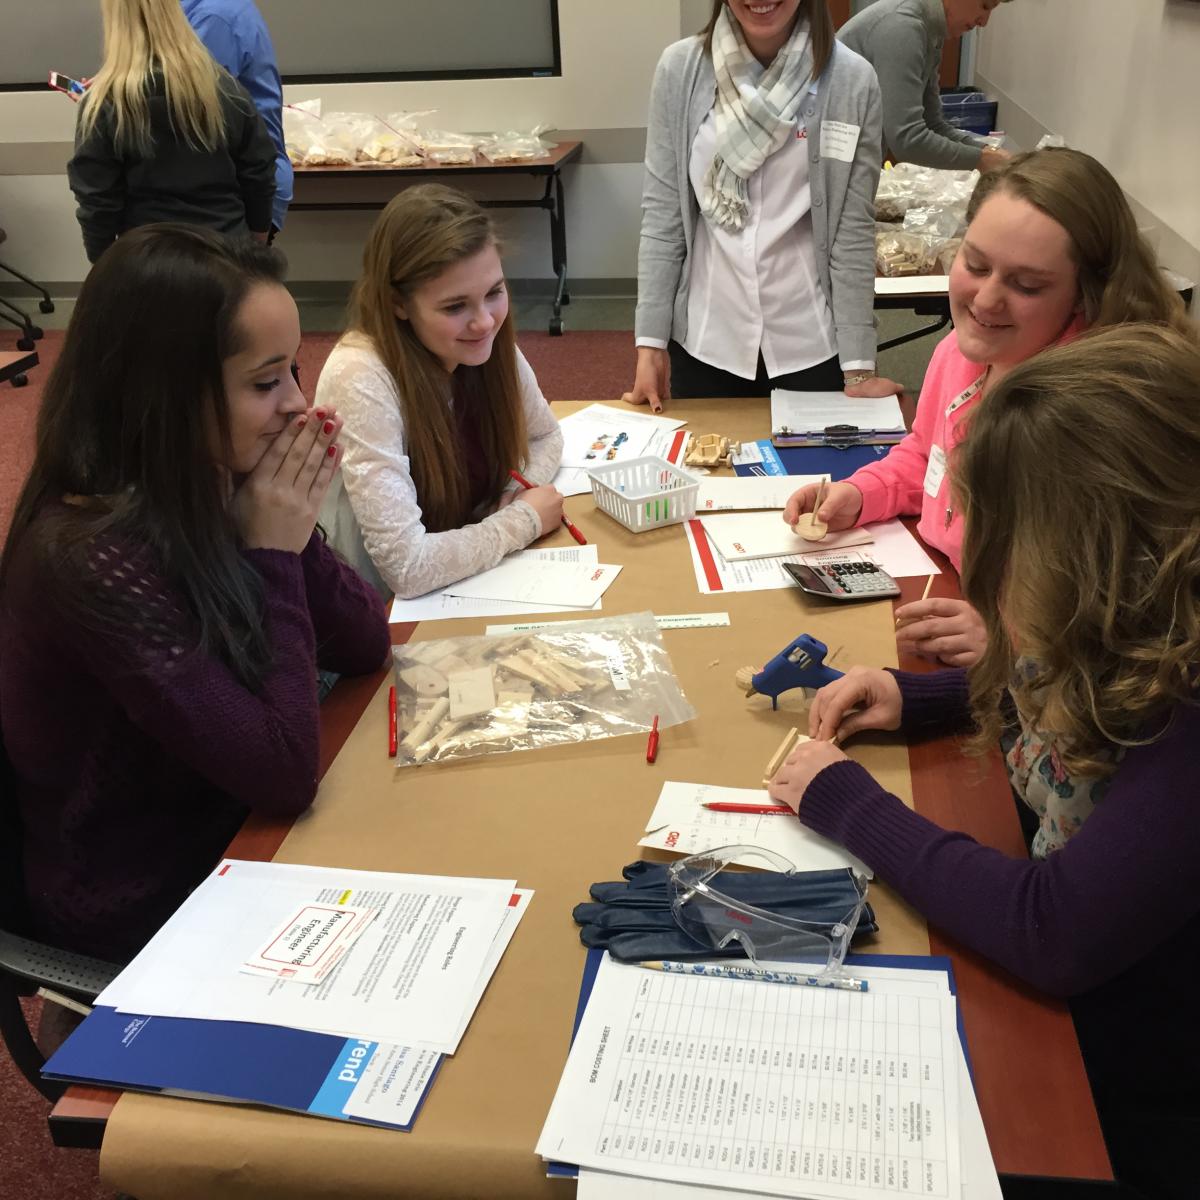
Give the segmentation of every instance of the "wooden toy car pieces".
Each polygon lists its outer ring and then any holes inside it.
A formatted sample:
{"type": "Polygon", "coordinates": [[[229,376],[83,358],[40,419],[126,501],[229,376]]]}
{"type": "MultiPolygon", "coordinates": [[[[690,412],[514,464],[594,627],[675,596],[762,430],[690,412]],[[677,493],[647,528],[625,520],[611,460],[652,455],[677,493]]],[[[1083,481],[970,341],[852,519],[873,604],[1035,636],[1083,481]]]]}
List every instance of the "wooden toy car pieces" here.
{"type": "Polygon", "coordinates": [[[704,434],[692,436],[685,457],[685,465],[699,467],[730,466],[733,447],[728,437],[716,434],[704,434]]]}

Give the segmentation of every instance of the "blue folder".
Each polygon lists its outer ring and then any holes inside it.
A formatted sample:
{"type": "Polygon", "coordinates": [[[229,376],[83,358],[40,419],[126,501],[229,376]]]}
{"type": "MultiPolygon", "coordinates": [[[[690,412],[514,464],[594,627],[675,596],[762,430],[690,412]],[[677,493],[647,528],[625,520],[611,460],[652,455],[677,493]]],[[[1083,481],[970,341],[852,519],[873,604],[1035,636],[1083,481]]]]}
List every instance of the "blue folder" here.
{"type": "Polygon", "coordinates": [[[737,475],[829,475],[834,482],[847,478],[861,467],[879,461],[891,450],[892,446],[885,444],[856,445],[843,449],[824,447],[775,447],[768,438],[756,443],[762,452],[763,460],[761,464],[739,464],[734,468],[737,475]]]}
{"type": "Polygon", "coordinates": [[[401,1124],[347,1116],[342,1111],[376,1046],[376,1042],[256,1023],[136,1016],[99,1005],[46,1063],[42,1074],[49,1079],[263,1105],[317,1116],[410,1131],[442,1062],[435,1064],[409,1124],[401,1124]]]}

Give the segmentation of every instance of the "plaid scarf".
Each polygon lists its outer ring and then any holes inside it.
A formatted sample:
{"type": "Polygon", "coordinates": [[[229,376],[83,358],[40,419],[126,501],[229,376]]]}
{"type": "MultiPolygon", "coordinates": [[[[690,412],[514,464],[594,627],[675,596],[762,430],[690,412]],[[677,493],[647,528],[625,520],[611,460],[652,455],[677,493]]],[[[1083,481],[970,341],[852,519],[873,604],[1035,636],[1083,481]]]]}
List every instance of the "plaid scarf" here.
{"type": "Polygon", "coordinates": [[[746,44],[740,27],[723,5],[713,30],[712,57],[717,86],[715,113],[717,150],[703,181],[700,208],[707,218],[733,231],[743,228],[749,210],[747,179],[787,140],[809,84],[811,60],[807,22],[798,20],[788,40],[755,85],[754,77],[758,63],[746,44]]]}

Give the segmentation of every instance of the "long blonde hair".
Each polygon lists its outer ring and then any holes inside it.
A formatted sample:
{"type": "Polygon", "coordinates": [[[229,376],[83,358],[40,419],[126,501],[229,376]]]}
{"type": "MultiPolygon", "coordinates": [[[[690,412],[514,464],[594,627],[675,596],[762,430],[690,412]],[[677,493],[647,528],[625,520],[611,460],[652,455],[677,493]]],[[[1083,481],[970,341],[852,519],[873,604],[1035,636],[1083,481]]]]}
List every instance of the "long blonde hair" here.
{"type": "Polygon", "coordinates": [[[1034,727],[1059,737],[1061,758],[1069,770],[1094,777],[1112,773],[1111,747],[1145,744],[1161,734],[1172,705],[1200,699],[1200,346],[1195,338],[1160,323],[1108,327],[1040,353],[1005,376],[973,416],[970,435],[955,452],[955,488],[965,512],[963,595],[982,614],[989,646],[970,674],[971,699],[977,722],[976,750],[994,745],[1002,723],[1000,703],[1006,688],[1034,727]],[[1015,678],[1017,656],[1036,664],[1034,676],[1015,678]]]}
{"type": "Polygon", "coordinates": [[[1002,192],[1026,201],[1061,225],[1069,235],[1072,255],[1079,273],[1080,299],[1085,319],[1091,328],[1135,321],[1164,322],[1186,332],[1190,327],[1181,298],[1169,288],[1150,250],[1138,232],[1135,219],[1117,179],[1095,158],[1076,149],[1049,147],[1015,156],[998,169],[982,175],[969,202],[967,216],[969,223],[990,196],[1002,192]]]}
{"type": "Polygon", "coordinates": [[[471,515],[469,480],[451,403],[464,408],[477,432],[489,472],[489,490],[494,500],[509,482],[509,470],[522,464],[527,452],[527,432],[517,373],[514,323],[510,313],[497,332],[489,360],[480,366],[460,366],[450,375],[416,335],[410,322],[396,317],[396,304],[409,302],[414,291],[455,264],[498,242],[490,217],[474,200],[453,188],[428,184],[411,187],[395,196],[381,213],[364,248],[363,271],[351,294],[348,333],[367,338],[394,380],[399,396],[412,475],[426,527],[435,532],[461,527],[471,515]]]}
{"type": "Polygon", "coordinates": [[[89,87],[78,121],[82,139],[92,132],[106,103],[111,104],[115,145],[149,152],[151,145],[148,94],[153,72],[160,71],[169,111],[176,133],[192,147],[212,152],[224,144],[226,136],[220,99],[222,68],[215,62],[185,17],[179,0],[101,0],[104,34],[104,62],[89,87]]]}

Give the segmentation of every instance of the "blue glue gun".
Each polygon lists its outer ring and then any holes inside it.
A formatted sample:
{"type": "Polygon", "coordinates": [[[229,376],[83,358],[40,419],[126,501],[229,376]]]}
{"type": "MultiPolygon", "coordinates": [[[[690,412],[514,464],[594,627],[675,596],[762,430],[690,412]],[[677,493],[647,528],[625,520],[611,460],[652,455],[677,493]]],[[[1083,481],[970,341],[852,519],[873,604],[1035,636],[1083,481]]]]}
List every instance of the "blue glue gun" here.
{"type": "Polygon", "coordinates": [[[825,644],[807,634],[801,634],[757,672],[750,668],[742,668],[737,673],[737,682],[747,695],[762,694],[771,697],[773,710],[777,708],[779,695],[795,688],[819,688],[841,677],[843,673],[824,664],[827,649],[825,644]]]}

